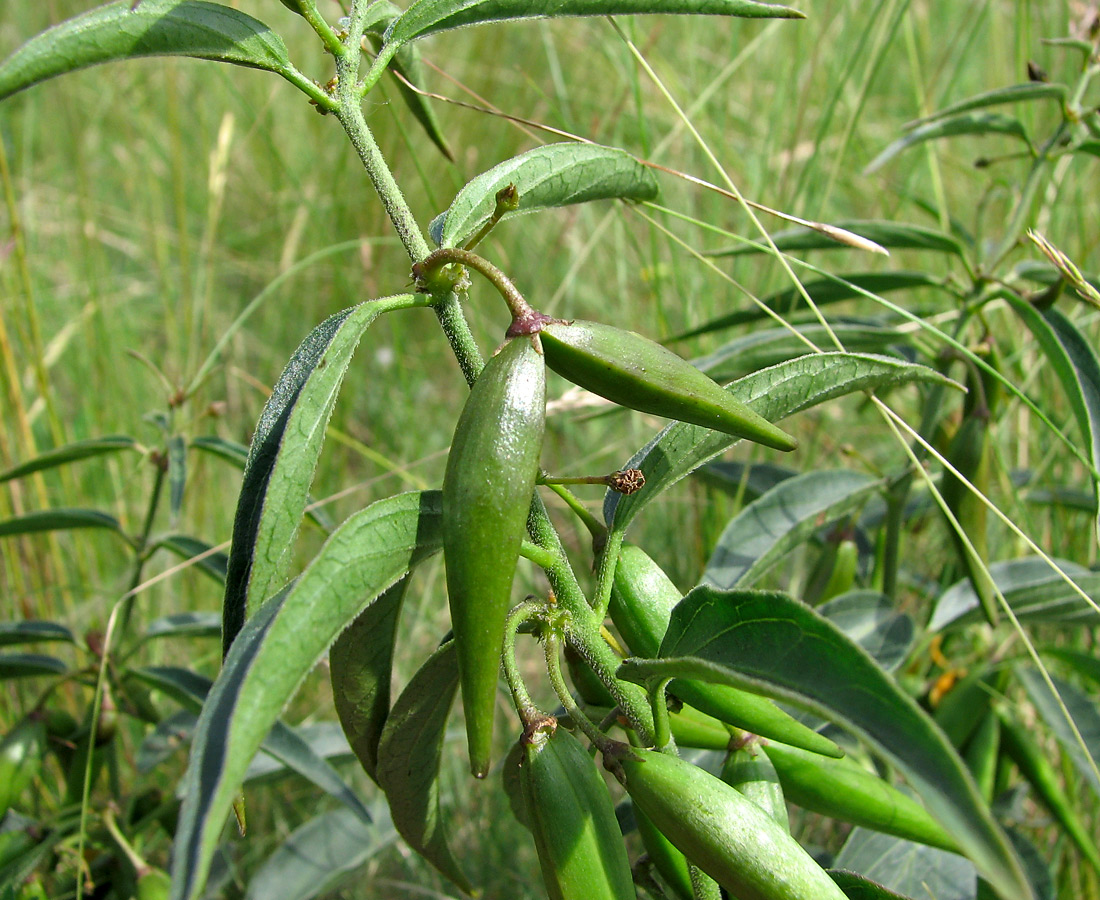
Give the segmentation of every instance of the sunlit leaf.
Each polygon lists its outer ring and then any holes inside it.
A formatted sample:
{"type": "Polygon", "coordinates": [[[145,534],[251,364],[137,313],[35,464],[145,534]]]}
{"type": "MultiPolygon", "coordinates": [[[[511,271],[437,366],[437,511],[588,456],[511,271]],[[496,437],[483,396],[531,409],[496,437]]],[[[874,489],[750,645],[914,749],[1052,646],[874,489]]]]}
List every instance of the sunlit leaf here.
{"type": "Polygon", "coordinates": [[[119,522],[115,517],[97,510],[65,508],[58,508],[29,513],[0,521],[0,537],[4,537],[50,531],[85,529],[104,529],[112,532],[129,542],[129,538],[124,533],[119,522]]]}
{"type": "Polygon", "coordinates": [[[1012,103],[1054,99],[1060,102],[1066,98],[1067,90],[1065,86],[1057,83],[1035,82],[1028,82],[991,90],[950,105],[932,114],[907,125],[908,128],[915,128],[928,123],[952,117],[958,114],[984,108],[1012,103]]]}
{"type": "Polygon", "coordinates": [[[157,540],[155,546],[170,551],[184,560],[195,560],[194,567],[215,581],[220,585],[224,586],[228,562],[227,554],[221,551],[211,552],[211,545],[196,538],[185,535],[168,535],[157,540]]]}
{"type": "Polygon", "coordinates": [[[938,119],[916,128],[892,143],[876,157],[864,170],[864,174],[871,174],[904,151],[925,142],[951,137],[968,136],[982,137],[995,134],[1006,135],[1018,138],[1030,147],[1030,142],[1024,126],[1015,118],[999,113],[962,113],[948,118],[938,119]]]}
{"type": "Polygon", "coordinates": [[[110,436],[75,442],[45,453],[0,473],[0,483],[41,471],[97,456],[137,447],[137,442],[127,436],[110,436]]]}
{"type": "MultiPolygon", "coordinates": [[[[912,249],[942,252],[959,256],[964,256],[963,246],[956,238],[939,230],[913,224],[880,220],[845,219],[828,223],[868,239],[887,249],[912,249]]],[[[783,252],[810,250],[851,250],[850,246],[834,239],[814,228],[799,227],[772,233],[771,238],[777,249],[783,252]]],[[[708,256],[736,256],[771,252],[769,248],[758,239],[752,244],[739,244],[733,247],[709,252],[708,256]]]]}

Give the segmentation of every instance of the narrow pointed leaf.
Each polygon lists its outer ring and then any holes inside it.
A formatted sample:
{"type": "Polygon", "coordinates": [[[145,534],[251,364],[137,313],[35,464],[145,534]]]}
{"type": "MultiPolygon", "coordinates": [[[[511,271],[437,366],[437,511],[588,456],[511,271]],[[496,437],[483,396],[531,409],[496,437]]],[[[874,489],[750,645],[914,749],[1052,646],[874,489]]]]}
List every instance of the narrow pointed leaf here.
{"type": "Polygon", "coordinates": [[[981,872],[1007,900],[1030,900],[1032,895],[1016,853],[994,821],[964,763],[926,713],[867,654],[826,619],[784,594],[746,591],[722,592],[702,585],[691,592],[675,609],[657,660],[630,660],[620,667],[620,675],[636,682],[669,675],[700,678],[756,691],[802,706],[850,729],[902,773],[917,792],[928,811],[940,822],[981,872]]]}
{"type": "Polygon", "coordinates": [[[1063,663],[1077,675],[1090,681],[1100,689],[1100,659],[1095,654],[1058,647],[1048,647],[1043,649],[1043,654],[1059,660],[1063,663]]]}
{"type": "Polygon", "coordinates": [[[1067,90],[1063,84],[1040,82],[1029,82],[995,89],[958,102],[907,125],[906,128],[915,128],[928,123],[952,117],[958,114],[984,108],[1012,103],[1054,99],[1060,102],[1066,98],[1067,90]]]}
{"type": "Polygon", "coordinates": [[[836,867],[855,871],[903,897],[924,900],[977,900],[977,876],[973,864],[964,858],[949,852],[862,828],[854,828],[835,862],[836,867]]]}
{"type": "MultiPolygon", "coordinates": [[[[917,381],[957,385],[932,369],[883,357],[843,353],[825,353],[808,355],[748,376],[726,387],[733,396],[770,421],[775,421],[851,392],[890,388],[917,381]]],[[[639,491],[627,496],[609,491],[605,497],[604,513],[607,523],[616,529],[624,531],[638,512],[653,498],[736,443],[727,435],[684,423],[675,423],[668,426],[623,467],[641,468],[647,481],[639,491]]]]}
{"type": "Polygon", "coordinates": [[[383,312],[422,303],[422,299],[409,294],[364,303],[330,317],[310,333],[293,355],[260,416],[252,442],[235,517],[223,608],[223,653],[251,613],[282,586],[322,446],[326,427],[352,356],[366,328],[383,312]]]}
{"type": "MultiPolygon", "coordinates": [[[[863,220],[852,219],[830,222],[829,224],[868,239],[887,249],[913,249],[941,252],[963,257],[965,252],[961,243],[954,237],[939,230],[913,224],[880,220],[863,220]]],[[[852,250],[850,246],[834,239],[816,229],[805,227],[799,227],[772,233],[771,237],[777,249],[783,252],[811,250],[852,250]]],[[[769,248],[757,239],[753,244],[742,244],[726,249],[708,252],[707,256],[728,257],[771,252],[769,248]]]]}
{"type": "Polygon", "coordinates": [[[89,66],[121,59],[154,56],[190,56],[268,70],[286,76],[293,71],[283,40],[260,21],[229,7],[203,0],[145,0],[134,9],[131,0],[117,0],[63,22],[31,39],[0,64],[0,100],[54,76],[89,66]]]}
{"type": "Polygon", "coordinates": [[[397,836],[384,805],[379,804],[371,807],[373,823],[368,824],[344,809],[333,810],[317,816],[298,828],[288,837],[250,878],[245,900],[308,900],[332,889],[341,878],[357,869],[393,843],[397,836]]]}
{"type": "Polygon", "coordinates": [[[45,453],[0,473],[0,483],[52,468],[89,458],[128,449],[137,449],[137,442],[127,436],[110,436],[75,442],[45,453]]]}
{"type": "Polygon", "coordinates": [[[828,873],[849,900],[912,900],[902,895],[890,890],[877,882],[857,873],[841,869],[829,869],[828,873]]]}
{"type": "Polygon", "coordinates": [[[439,805],[439,773],[448,716],[458,689],[458,665],[454,642],[449,641],[437,650],[416,673],[398,699],[385,724],[378,749],[377,779],[386,794],[395,826],[406,842],[465,892],[470,894],[472,887],[448,845],[439,805]]]}
{"type": "Polygon", "coordinates": [[[386,36],[386,43],[399,45],[438,32],[465,26],[505,20],[542,17],[624,15],[641,14],[697,14],[760,18],[802,18],[803,14],[787,7],[744,0],[416,0],[390,28],[386,36]]]}
{"type": "Polygon", "coordinates": [[[963,113],[948,118],[940,119],[918,127],[888,146],[864,170],[864,174],[871,174],[904,151],[927,141],[960,136],[985,136],[993,134],[1001,134],[1018,138],[1030,147],[1030,142],[1025,129],[1017,119],[998,113],[963,113]]]}
{"type": "Polygon", "coordinates": [[[1036,669],[1018,665],[1014,671],[1043,720],[1051,730],[1081,776],[1090,786],[1094,792],[1100,795],[1100,777],[1097,772],[1100,749],[1100,714],[1095,703],[1083,692],[1071,684],[1053,676],[1051,682],[1072,718],[1086,746],[1082,749],[1055,696],[1036,669]]]}
{"type": "Polygon", "coordinates": [[[178,637],[211,637],[220,636],[221,616],[214,612],[186,612],[172,614],[156,619],[146,627],[145,638],[178,637]]]}
{"type": "Polygon", "coordinates": [[[125,540],[129,540],[124,533],[118,520],[110,515],[96,510],[67,508],[60,508],[29,513],[6,520],[0,521],[0,537],[49,531],[83,529],[87,528],[104,529],[114,532],[125,540]]]}
{"type": "Polygon", "coordinates": [[[68,670],[68,666],[58,658],[42,654],[16,653],[8,654],[0,654],[0,680],[4,680],[27,677],[64,674],[68,670]]]}
{"type": "Polygon", "coordinates": [[[904,661],[913,645],[916,636],[914,622],[908,615],[898,612],[887,596],[874,591],[856,590],[838,596],[818,607],[818,612],[833,623],[850,638],[858,644],[886,671],[892,672],[904,661]]]}
{"type": "Polygon", "coordinates": [[[168,476],[170,500],[170,511],[173,521],[177,518],[182,508],[184,490],[186,485],[186,454],[187,446],[184,437],[177,435],[170,438],[167,443],[168,463],[168,476]]]}
{"type": "MultiPolygon", "coordinates": [[[[854,273],[804,283],[805,290],[818,306],[825,306],[864,295],[861,291],[882,294],[925,287],[943,288],[944,280],[921,272],[889,272],[854,273]]],[[[675,341],[710,333],[772,317],[754,303],[751,307],[719,317],[677,336],[675,341]]],[[[771,294],[761,301],[767,309],[785,317],[796,311],[807,309],[801,293],[795,287],[771,294]]]]}
{"type": "Polygon", "coordinates": [[[237,468],[242,469],[246,466],[249,451],[248,447],[237,442],[226,440],[216,436],[201,436],[191,440],[190,445],[193,449],[199,450],[229,462],[237,468]]]}
{"type": "Polygon", "coordinates": [[[593,144],[573,143],[558,143],[535,148],[500,164],[473,179],[458,194],[448,209],[430,224],[430,233],[438,245],[446,247],[460,246],[489,221],[495,210],[497,192],[511,184],[518,190],[518,205],[516,210],[503,214],[503,219],[527,212],[602,199],[653,200],[658,195],[658,184],[652,171],[623,150],[593,144]]]}
{"type": "MultiPolygon", "coordinates": [[[[1100,624],[1100,613],[1040,557],[1029,557],[993,563],[989,568],[993,581],[1019,620],[1060,624],[1100,624]]],[[[927,630],[934,633],[949,627],[957,627],[981,620],[980,603],[968,577],[952,585],[938,598],[927,630]]],[[[1095,602],[1100,601],[1100,573],[1093,573],[1075,563],[1063,560],[1055,560],[1061,570],[1095,602]]]]}
{"type": "Polygon", "coordinates": [[[816,470],[783,481],[744,509],[726,526],[706,566],[701,582],[722,589],[751,586],[787,554],[824,526],[852,514],[883,487],[883,481],[859,472],[844,470],[816,470]]]}
{"type": "Polygon", "coordinates": [[[1082,154],[1089,155],[1100,158],[1100,140],[1094,139],[1087,139],[1079,142],[1072,147],[1072,152],[1082,154]]]}
{"type": "MultiPolygon", "coordinates": [[[[291,730],[305,742],[316,756],[336,764],[351,760],[354,756],[338,723],[321,721],[297,726],[291,730]]],[[[245,776],[245,784],[261,780],[268,781],[283,777],[293,771],[282,761],[270,753],[265,747],[251,761],[245,776]]],[[[359,819],[365,821],[361,813],[354,813],[359,819]]]]}
{"type": "Polygon", "coordinates": [[[224,586],[228,562],[228,556],[223,552],[210,553],[211,545],[196,538],[184,535],[169,535],[156,541],[156,547],[168,550],[184,560],[200,559],[193,565],[200,571],[215,581],[220,585],[224,586]]]}
{"type": "Polygon", "coordinates": [[[186,792],[175,843],[172,900],[191,900],[200,895],[221,830],[249,762],[279,714],[305,677],[346,626],[373,600],[404,576],[412,566],[441,547],[441,507],[438,492],[411,493],[379,501],[351,517],[332,535],[299,578],[257,612],[235,641],[203,708],[184,785],[186,792]]]}
{"type": "Polygon", "coordinates": [[[0,646],[8,646],[28,643],[61,641],[62,642],[72,643],[76,640],[70,629],[59,623],[49,621],[33,620],[0,622],[0,646]]]}
{"type": "Polygon", "coordinates": [[[400,611],[408,584],[407,579],[403,579],[366,608],[338,638],[330,650],[329,663],[334,703],[342,727],[349,743],[367,774],[376,780],[378,743],[389,711],[393,656],[400,611]]]}

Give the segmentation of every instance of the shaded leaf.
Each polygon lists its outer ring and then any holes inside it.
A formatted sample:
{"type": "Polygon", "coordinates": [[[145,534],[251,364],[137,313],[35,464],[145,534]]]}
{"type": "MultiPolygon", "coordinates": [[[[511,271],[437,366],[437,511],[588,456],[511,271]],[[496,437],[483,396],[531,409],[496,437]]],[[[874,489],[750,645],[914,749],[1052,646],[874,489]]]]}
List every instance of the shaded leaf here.
{"type": "MultiPolygon", "coordinates": [[[[316,757],[334,762],[342,762],[353,758],[353,754],[339,723],[323,721],[296,726],[292,731],[307,744],[316,757]]],[[[250,763],[244,779],[246,784],[285,776],[293,771],[281,760],[262,749],[250,763]]]]}
{"type": "Polygon", "coordinates": [[[672,676],[709,680],[759,692],[798,705],[834,721],[858,735],[905,776],[929,811],[958,843],[981,872],[1008,900],[1029,900],[1031,893],[1014,851],[994,821],[966,767],[943,734],[914,700],[856,644],[814,611],[784,594],[746,591],[722,592],[702,585],[690,592],[674,611],[657,660],[629,660],[620,667],[619,675],[633,681],[672,676]]]}
{"type": "Polygon", "coordinates": [[[884,482],[863,473],[844,470],[815,470],[783,481],[743,509],[724,529],[706,566],[701,583],[724,589],[750,586],[792,550],[824,526],[852,513],[883,487],[884,482]]]}
{"type": "Polygon", "coordinates": [[[170,535],[157,540],[155,546],[159,549],[166,549],[185,560],[189,560],[201,557],[195,564],[196,568],[220,584],[224,586],[228,562],[228,556],[222,551],[210,553],[211,545],[196,538],[184,535],[170,535]]]}
{"type": "Polygon", "coordinates": [[[243,469],[246,464],[249,450],[247,446],[233,441],[226,440],[216,436],[200,436],[191,440],[190,445],[193,449],[197,449],[229,462],[238,468],[243,469]]]}
{"type": "Polygon", "coordinates": [[[911,899],[888,889],[882,885],[866,877],[850,871],[839,869],[831,869],[827,872],[849,900],[911,900],[911,899]]]}
{"type": "Polygon", "coordinates": [[[308,900],[328,891],[347,873],[354,871],[391,844],[397,836],[384,804],[371,806],[372,822],[367,824],[344,808],[322,813],[298,828],[286,839],[251,877],[245,897],[249,900],[308,900]]]}
{"type": "Polygon", "coordinates": [[[235,516],[223,609],[223,654],[247,618],[282,585],[306,503],[329,419],[352,356],[366,328],[383,312],[423,303],[422,299],[409,294],[364,303],[334,315],[313,330],[297,349],[276,384],[259,418],[249,454],[235,516]]]}
{"type": "Polygon", "coordinates": [[[458,665],[454,642],[449,641],[437,650],[416,673],[398,699],[385,724],[378,748],[377,779],[386,794],[395,826],[406,842],[465,892],[471,893],[472,887],[455,859],[447,841],[439,806],[439,772],[448,715],[458,688],[458,665]]]}
{"type": "MultiPolygon", "coordinates": [[[[941,231],[918,225],[881,220],[869,220],[847,219],[828,224],[856,234],[889,249],[915,249],[950,253],[961,257],[965,254],[962,244],[954,237],[941,231]]],[[[828,236],[817,229],[802,226],[770,234],[772,241],[781,252],[808,250],[850,250],[851,246],[828,236]]],[[[771,252],[767,245],[757,240],[752,243],[739,244],[734,247],[707,252],[707,256],[728,257],[771,252]]]]}
{"type": "Polygon", "coordinates": [[[1023,126],[1017,119],[998,113],[963,113],[947,118],[943,118],[915,128],[903,137],[893,142],[865,167],[864,174],[872,174],[902,152],[927,141],[960,136],[984,136],[992,134],[1003,134],[1019,138],[1030,146],[1029,138],[1023,126]]]}
{"type": "Polygon", "coordinates": [[[0,483],[52,468],[89,458],[128,449],[137,449],[137,442],[128,436],[120,435],[78,441],[50,451],[0,473],[0,483]]]}
{"type": "MultiPolygon", "coordinates": [[[[923,288],[945,288],[943,279],[920,272],[889,272],[854,273],[802,283],[805,290],[818,306],[825,306],[857,297],[864,297],[865,293],[880,294],[923,288]]],[[[748,308],[721,316],[677,336],[673,340],[679,340],[706,334],[748,323],[771,318],[766,310],[755,303],[748,308]]],[[[808,309],[798,288],[787,288],[762,298],[761,302],[766,309],[786,317],[796,310],[808,309]]]]}
{"type": "Polygon", "coordinates": [[[376,779],[377,750],[383,727],[389,712],[393,654],[400,611],[408,584],[408,579],[402,579],[399,583],[385,592],[366,608],[337,639],[329,652],[329,664],[334,703],[341,724],[348,741],[364,769],[372,779],[376,779]]]}
{"type": "Polygon", "coordinates": [[[215,637],[220,635],[221,621],[220,614],[213,612],[186,612],[167,615],[154,620],[147,626],[145,634],[145,638],[174,637],[215,637]]]}
{"type": "MultiPolygon", "coordinates": [[[[1043,559],[1035,556],[993,563],[989,568],[993,581],[1020,621],[1095,624],[1100,621],[1100,614],[1043,559]]],[[[983,620],[979,600],[969,579],[963,579],[949,587],[937,600],[928,627],[930,633],[983,620]]],[[[1095,602],[1100,599],[1100,575],[1069,561],[1055,560],[1064,573],[1095,602]]]]}
{"type": "Polygon", "coordinates": [[[64,674],[68,669],[67,665],[59,659],[48,655],[24,653],[12,653],[10,654],[0,654],[0,680],[47,675],[55,675],[64,674]]]}
{"type": "Polygon", "coordinates": [[[904,661],[913,645],[916,636],[914,622],[908,615],[896,611],[888,597],[875,591],[856,590],[839,595],[818,607],[818,612],[833,623],[851,639],[861,646],[885,671],[892,672],[904,661]]]}
{"type": "Polygon", "coordinates": [[[225,664],[204,705],[184,782],[186,794],[181,811],[173,858],[172,898],[190,900],[200,893],[225,819],[252,756],[301,682],[342,630],[376,597],[404,576],[414,564],[441,547],[441,510],[438,492],[401,494],[376,503],[351,517],[332,535],[299,578],[259,610],[245,626],[226,657],[225,664]]]}
{"type": "Polygon", "coordinates": [[[542,17],[623,15],[654,13],[667,14],[700,14],[742,17],[803,18],[802,14],[787,7],[744,0],[416,0],[386,33],[386,43],[399,45],[435,33],[464,26],[512,19],[542,17]]]}
{"type": "Polygon", "coordinates": [[[283,40],[260,21],[229,7],[203,0],[145,0],[134,9],[131,0],[117,0],[63,22],[31,39],[0,64],[0,100],[54,76],[101,63],[135,57],[176,55],[215,60],[272,71],[287,77],[293,70],[283,40]]]}
{"type": "Polygon", "coordinates": [[[835,862],[835,867],[855,871],[888,889],[907,897],[942,900],[974,900],[977,896],[977,878],[973,864],[964,858],[946,851],[857,827],[851,833],[835,862]]]}
{"type": "Polygon", "coordinates": [[[697,470],[696,475],[709,485],[713,486],[734,497],[743,497],[745,501],[751,502],[781,482],[798,474],[796,470],[768,463],[715,462],[708,464],[697,470]]]}
{"type": "Polygon", "coordinates": [[[602,199],[652,200],[659,194],[656,178],[651,170],[623,150],[591,144],[569,142],[541,146],[501,163],[467,183],[460,191],[447,210],[434,219],[429,228],[432,237],[439,246],[453,247],[462,244],[490,220],[496,208],[496,193],[511,184],[518,190],[518,205],[516,210],[505,213],[502,219],[533,211],[602,199]]]}
{"type": "Polygon", "coordinates": [[[1072,147],[1072,152],[1090,155],[1096,157],[1100,157],[1100,140],[1094,139],[1087,139],[1079,142],[1072,147]]]}
{"type": "Polygon", "coordinates": [[[27,643],[61,641],[71,643],[75,642],[74,636],[70,629],[60,623],[40,620],[24,620],[0,622],[0,646],[9,646],[27,643]]]}
{"type": "Polygon", "coordinates": [[[974,110],[1012,103],[1051,99],[1055,99],[1061,102],[1066,98],[1067,90],[1065,86],[1057,83],[1035,82],[1028,82],[994,89],[958,102],[920,119],[905,126],[912,128],[974,110]]]}
{"type": "Polygon", "coordinates": [[[177,518],[182,508],[183,496],[186,480],[186,454],[187,446],[184,438],[179,435],[174,435],[167,441],[168,471],[168,479],[170,491],[170,511],[173,521],[177,518]]]}
{"type": "Polygon", "coordinates": [[[1100,660],[1093,654],[1060,647],[1046,647],[1042,652],[1046,655],[1060,660],[1064,663],[1079,676],[1091,681],[1100,689],[1100,660]]]}
{"type": "MultiPolygon", "coordinates": [[[[956,385],[930,368],[872,355],[837,353],[807,355],[750,375],[728,386],[727,390],[737,399],[770,421],[777,421],[795,413],[851,392],[889,388],[916,381],[956,385]]],[[[673,423],[662,431],[623,467],[642,469],[647,483],[631,496],[610,491],[605,495],[604,512],[606,522],[618,531],[625,531],[634,517],[649,501],[697,468],[724,452],[737,441],[727,435],[684,423],[673,423]]]]}
{"type": "Polygon", "coordinates": [[[29,513],[0,521],[0,537],[49,531],[83,529],[88,528],[104,529],[114,532],[129,543],[129,539],[124,533],[118,520],[111,515],[90,509],[60,508],[29,513]]]}
{"type": "Polygon", "coordinates": [[[168,760],[189,743],[197,721],[197,715],[189,710],[178,710],[159,722],[153,730],[144,737],[138,749],[135,764],[139,773],[147,773],[168,760]]]}

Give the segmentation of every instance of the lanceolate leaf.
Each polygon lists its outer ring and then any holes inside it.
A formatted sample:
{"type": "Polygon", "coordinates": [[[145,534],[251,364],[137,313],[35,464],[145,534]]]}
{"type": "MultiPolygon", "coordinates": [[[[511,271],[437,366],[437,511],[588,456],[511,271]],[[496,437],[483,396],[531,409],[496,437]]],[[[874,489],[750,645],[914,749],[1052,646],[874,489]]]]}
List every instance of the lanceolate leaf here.
{"type": "Polygon", "coordinates": [[[0,483],[23,477],[30,474],[92,457],[127,449],[133,449],[138,446],[132,438],[125,436],[109,436],[105,437],[80,441],[49,451],[0,473],[0,483]]]}
{"type": "Polygon", "coordinates": [[[185,612],[167,615],[150,622],[145,632],[145,638],[176,637],[214,637],[220,635],[220,616],[214,612],[185,612]]]}
{"type": "Polygon", "coordinates": [[[1030,142],[1023,126],[1017,119],[998,113],[963,113],[947,118],[940,119],[918,127],[888,146],[864,169],[864,174],[873,173],[902,152],[927,141],[960,136],[984,136],[992,134],[1001,134],[1016,137],[1030,146],[1030,142]]]}
{"type": "Polygon", "coordinates": [[[300,683],[340,633],[373,600],[403,577],[414,564],[441,547],[441,506],[438,492],[411,493],[379,501],[351,517],[332,535],[300,577],[261,609],[245,626],[231,648],[222,671],[204,704],[184,784],[185,794],[175,846],[172,891],[173,900],[191,900],[200,894],[224,821],[252,756],[300,683]]]}
{"type": "MultiPolygon", "coordinates": [[[[856,827],[850,834],[835,862],[836,867],[857,871],[893,892],[886,896],[917,900],[977,900],[977,877],[973,864],[959,855],[863,828],[856,827]]],[[[853,900],[877,900],[877,895],[852,894],[846,882],[837,880],[842,889],[853,900]]]]}
{"type": "Polygon", "coordinates": [[[70,629],[59,623],[47,621],[28,620],[26,621],[16,621],[0,622],[0,646],[8,646],[27,643],[63,641],[72,644],[75,639],[70,629]]]}
{"type": "Polygon", "coordinates": [[[541,17],[620,15],[656,13],[665,14],[703,14],[741,17],[802,18],[803,14],[787,7],[744,0],[417,0],[390,28],[386,36],[386,43],[400,45],[427,35],[464,26],[513,19],[541,17]]]}
{"type": "Polygon", "coordinates": [[[786,554],[805,541],[820,528],[854,512],[883,486],[883,482],[866,474],[847,470],[816,470],[783,481],[741,511],[727,526],[720,537],[703,574],[702,582],[723,589],[751,586],[786,554]]]}
{"type": "Polygon", "coordinates": [[[117,519],[110,515],[96,510],[84,509],[61,508],[35,512],[0,521],[0,537],[19,535],[47,531],[93,528],[113,531],[125,540],[129,541],[117,519]]]}
{"type": "Polygon", "coordinates": [[[911,899],[888,889],[877,882],[851,871],[836,869],[829,869],[829,875],[849,900],[909,900],[911,899]]]}
{"type": "Polygon", "coordinates": [[[1055,735],[1081,777],[1100,795],[1100,776],[1097,771],[1100,752],[1100,712],[1093,700],[1072,684],[1052,676],[1050,680],[1070,715],[1085,744],[1084,749],[1079,743],[1056,698],[1037,670],[1030,667],[1016,666],[1015,673],[1042,718],[1055,735]]]}
{"type": "MultiPolygon", "coordinates": [[[[943,280],[921,272],[903,272],[856,273],[804,283],[805,290],[818,306],[825,306],[855,297],[863,297],[865,292],[881,294],[924,287],[943,288],[943,280]]],[[[764,309],[754,304],[753,306],[715,319],[676,337],[676,340],[702,335],[771,317],[764,309]]],[[[762,299],[765,308],[786,317],[796,310],[807,309],[800,291],[790,287],[762,299]]]]}
{"type": "Polygon", "coordinates": [[[430,233],[438,245],[449,247],[458,246],[474,235],[492,216],[496,207],[496,193],[511,184],[518,191],[518,205],[515,211],[505,213],[502,218],[546,208],[612,198],[651,200],[658,195],[658,185],[654,173],[625,151],[593,144],[573,143],[557,143],[536,148],[504,162],[473,179],[458,194],[448,209],[430,224],[430,233]]]}
{"type": "Polygon", "coordinates": [[[12,653],[14,654],[0,654],[0,680],[47,675],[55,675],[64,674],[67,670],[67,665],[58,658],[41,654],[12,653]]]}
{"type": "Polygon", "coordinates": [[[856,590],[839,595],[818,607],[818,612],[833,623],[850,638],[858,644],[886,671],[892,672],[906,659],[915,637],[914,621],[907,615],[899,612],[885,595],[869,590],[856,590]]]}
{"type": "Polygon", "coordinates": [[[228,556],[223,552],[209,552],[212,546],[203,541],[186,535],[169,535],[157,541],[156,547],[168,550],[186,561],[200,557],[194,566],[200,571],[214,580],[220,585],[224,585],[228,563],[228,556]]]}
{"type": "Polygon", "coordinates": [[[1065,85],[1042,82],[1029,82],[992,90],[953,104],[912,123],[908,127],[917,127],[931,122],[949,118],[961,113],[994,106],[1020,102],[1049,99],[1064,100],[1067,92],[1065,85]]]}
{"type": "MultiPolygon", "coordinates": [[[[912,224],[879,220],[859,220],[854,219],[830,222],[834,226],[855,233],[888,249],[910,249],[927,250],[963,256],[964,252],[963,246],[955,237],[938,230],[912,224]]],[[[804,227],[775,232],[771,236],[777,249],[784,252],[807,250],[851,250],[850,246],[831,238],[815,229],[804,227]]],[[[712,256],[735,256],[770,252],[770,248],[758,240],[750,244],[740,244],[729,249],[714,251],[706,255],[712,256]]]]}
{"type": "Polygon", "coordinates": [[[941,731],[910,697],[864,651],[815,611],[784,594],[746,591],[721,592],[702,585],[691,592],[675,609],[657,660],[629,660],[620,669],[620,675],[636,681],[672,675],[726,683],[801,705],[850,729],[904,774],[932,815],[944,826],[979,870],[1007,900],[1029,900],[1032,895],[1016,855],[994,821],[968,771],[941,731]]]}
{"type": "Polygon", "coordinates": [[[248,617],[282,585],[324,438],[325,429],[353,353],[365,329],[383,312],[420,304],[423,300],[411,294],[368,302],[332,316],[316,328],[299,346],[279,379],[259,419],[250,450],[235,517],[223,609],[223,653],[248,617]]]}
{"type": "Polygon", "coordinates": [[[145,0],[134,9],[132,0],[117,0],[59,24],[28,41],[0,65],[0,100],[54,76],[101,63],[128,58],[173,55],[210,59],[272,71],[287,77],[294,71],[282,39],[261,22],[228,6],[203,0],[145,0]]]}
{"type": "Polygon", "coordinates": [[[439,772],[448,715],[458,688],[458,666],[454,642],[449,641],[437,650],[418,671],[398,699],[386,722],[378,748],[377,779],[386,794],[395,826],[406,842],[464,891],[470,893],[472,888],[448,845],[439,807],[439,772]]]}
{"type": "Polygon", "coordinates": [[[170,510],[173,522],[181,511],[187,473],[186,464],[186,442],[182,436],[176,435],[169,439],[167,443],[168,459],[168,477],[170,492],[170,510]]]}
{"type": "MultiPolygon", "coordinates": [[[[929,368],[883,357],[845,353],[825,353],[808,355],[750,375],[726,387],[731,394],[770,421],[777,421],[795,413],[851,392],[888,388],[915,381],[955,384],[929,368]]],[[[643,469],[647,482],[640,490],[627,496],[610,491],[605,496],[604,513],[607,523],[616,530],[625,531],[634,517],[650,500],[687,475],[736,443],[727,435],[684,423],[674,423],[663,430],[624,466],[643,469]]]]}

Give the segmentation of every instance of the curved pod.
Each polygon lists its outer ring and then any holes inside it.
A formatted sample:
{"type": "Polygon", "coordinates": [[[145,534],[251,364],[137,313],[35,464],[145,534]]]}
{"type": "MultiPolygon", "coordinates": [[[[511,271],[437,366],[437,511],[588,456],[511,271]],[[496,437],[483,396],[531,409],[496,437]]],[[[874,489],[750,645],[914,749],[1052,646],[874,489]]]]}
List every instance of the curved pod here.
{"type": "Polygon", "coordinates": [[[443,541],[450,610],[455,640],[472,773],[483,778],[489,770],[493,717],[505,619],[508,611],[512,583],[536,479],[544,431],[545,409],[545,370],[543,358],[529,338],[517,338],[506,343],[486,365],[470,393],[457,424],[448,459],[442,493],[443,541]]]}

